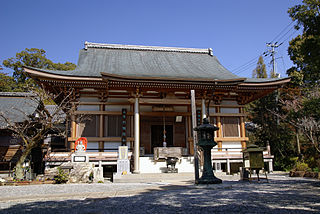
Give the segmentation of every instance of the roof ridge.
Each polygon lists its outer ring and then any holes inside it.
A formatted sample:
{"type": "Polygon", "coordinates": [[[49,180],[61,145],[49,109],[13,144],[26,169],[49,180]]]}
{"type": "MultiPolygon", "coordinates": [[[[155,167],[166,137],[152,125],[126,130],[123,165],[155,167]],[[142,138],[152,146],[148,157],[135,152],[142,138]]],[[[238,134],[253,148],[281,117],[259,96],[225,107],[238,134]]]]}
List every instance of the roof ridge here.
{"type": "Polygon", "coordinates": [[[155,51],[174,52],[196,53],[204,53],[213,56],[212,50],[211,48],[205,49],[190,48],[170,47],[152,46],[132,45],[113,44],[97,43],[87,42],[86,40],[85,45],[85,50],[87,50],[89,48],[96,48],[115,49],[132,50],[136,50],[155,51]]]}

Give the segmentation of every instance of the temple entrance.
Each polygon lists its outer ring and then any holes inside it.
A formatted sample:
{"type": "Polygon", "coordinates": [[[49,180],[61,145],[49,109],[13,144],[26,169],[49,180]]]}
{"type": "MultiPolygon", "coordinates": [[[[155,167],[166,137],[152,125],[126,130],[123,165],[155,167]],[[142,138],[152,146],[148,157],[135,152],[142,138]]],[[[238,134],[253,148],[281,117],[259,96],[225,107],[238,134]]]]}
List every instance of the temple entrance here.
{"type": "MultiPolygon", "coordinates": [[[[163,132],[164,126],[162,125],[151,125],[151,151],[153,154],[153,148],[156,147],[163,147],[163,132]]],[[[166,125],[165,127],[166,133],[166,137],[167,147],[172,147],[173,145],[173,125],[166,125]]]]}
{"type": "MultiPolygon", "coordinates": [[[[144,154],[149,155],[153,154],[153,147],[163,147],[163,131],[164,127],[163,122],[163,117],[159,116],[142,116],[140,126],[141,135],[140,140],[141,144],[140,144],[144,151],[144,154]]],[[[167,147],[180,147],[187,148],[187,142],[186,144],[187,138],[185,118],[180,122],[176,122],[176,117],[168,116],[166,119],[165,128],[167,133],[166,136],[167,147]]]]}

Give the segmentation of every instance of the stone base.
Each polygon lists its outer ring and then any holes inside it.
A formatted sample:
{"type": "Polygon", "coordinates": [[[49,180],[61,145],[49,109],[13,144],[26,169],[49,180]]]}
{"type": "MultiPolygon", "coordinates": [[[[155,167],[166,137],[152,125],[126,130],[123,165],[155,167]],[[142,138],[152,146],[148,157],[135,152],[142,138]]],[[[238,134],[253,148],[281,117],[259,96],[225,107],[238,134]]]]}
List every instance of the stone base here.
{"type": "Polygon", "coordinates": [[[68,183],[86,183],[91,182],[93,181],[94,171],[94,165],[90,163],[71,163],[72,169],[70,170],[69,179],[68,183]]]}
{"type": "MultiPolygon", "coordinates": [[[[70,163],[64,163],[59,166],[62,169],[69,175],[69,178],[67,183],[86,183],[104,181],[103,172],[103,167],[95,167],[94,164],[90,163],[72,163],[68,162],[70,163]]],[[[50,179],[50,180],[54,179],[54,177],[58,175],[58,167],[54,167],[56,168],[46,169],[45,174],[42,179],[45,180],[50,179]]]]}
{"type": "Polygon", "coordinates": [[[164,172],[167,173],[178,173],[178,168],[172,168],[168,167],[164,172]]]}
{"type": "Polygon", "coordinates": [[[211,178],[205,178],[201,177],[198,181],[194,182],[197,184],[221,184],[222,182],[222,180],[218,178],[216,178],[215,176],[211,178]]]}

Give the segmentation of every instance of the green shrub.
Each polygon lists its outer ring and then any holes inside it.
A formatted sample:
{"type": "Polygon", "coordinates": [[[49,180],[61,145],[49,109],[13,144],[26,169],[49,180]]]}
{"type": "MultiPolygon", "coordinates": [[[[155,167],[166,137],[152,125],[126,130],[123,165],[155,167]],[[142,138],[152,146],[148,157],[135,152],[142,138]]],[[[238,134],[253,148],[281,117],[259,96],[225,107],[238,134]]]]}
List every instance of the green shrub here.
{"type": "Polygon", "coordinates": [[[60,184],[65,183],[68,181],[68,174],[63,171],[65,170],[62,170],[59,166],[58,168],[58,173],[57,177],[56,175],[54,179],[56,184],[60,184]]]}
{"type": "Polygon", "coordinates": [[[92,171],[89,176],[89,181],[91,181],[92,183],[94,176],[93,172],[92,171]]]}
{"type": "Polygon", "coordinates": [[[307,163],[298,161],[295,166],[294,169],[297,171],[306,171],[304,172],[308,171],[311,171],[311,169],[308,165],[307,163]]]}
{"type": "Polygon", "coordinates": [[[99,180],[98,183],[105,183],[103,181],[99,180]]]}
{"type": "Polygon", "coordinates": [[[298,157],[285,157],[287,158],[283,158],[279,161],[278,159],[278,161],[274,163],[275,169],[279,170],[283,170],[287,172],[288,172],[295,168],[296,165],[298,160],[298,157]]]}

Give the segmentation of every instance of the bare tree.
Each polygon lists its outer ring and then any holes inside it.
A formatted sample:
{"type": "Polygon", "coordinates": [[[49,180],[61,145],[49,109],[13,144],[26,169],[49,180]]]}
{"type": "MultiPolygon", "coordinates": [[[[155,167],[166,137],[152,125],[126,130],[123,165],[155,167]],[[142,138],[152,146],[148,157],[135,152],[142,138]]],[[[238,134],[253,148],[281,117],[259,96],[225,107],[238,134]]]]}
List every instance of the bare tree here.
{"type": "MultiPolygon", "coordinates": [[[[287,114],[283,115],[277,115],[285,121],[292,125],[298,131],[306,137],[314,147],[316,151],[320,153],[320,138],[319,140],[320,132],[320,124],[319,115],[317,115],[318,104],[320,100],[320,92],[319,88],[315,87],[308,91],[306,91],[304,95],[296,94],[292,94],[288,99],[284,100],[280,100],[284,107],[288,112],[287,114]]],[[[300,151],[300,148],[297,149],[300,151]]]]}
{"type": "Polygon", "coordinates": [[[318,138],[320,131],[320,122],[315,120],[313,117],[306,117],[306,116],[302,118],[298,118],[297,122],[295,124],[307,138],[312,144],[318,153],[320,153],[320,143],[318,138]]]}
{"type": "Polygon", "coordinates": [[[33,91],[27,96],[28,100],[25,105],[35,105],[37,110],[32,114],[25,114],[24,107],[4,110],[0,110],[0,119],[4,120],[7,124],[7,129],[11,130],[14,137],[21,139],[20,141],[22,148],[22,154],[16,165],[16,179],[23,179],[24,175],[23,168],[23,164],[30,153],[32,149],[43,144],[43,140],[48,136],[48,134],[53,132],[62,135],[66,135],[65,129],[61,129],[61,124],[65,122],[66,115],[70,115],[74,110],[72,103],[74,100],[72,91],[68,91],[62,92],[56,95],[51,94],[41,89],[38,88],[30,90],[33,91]],[[22,122],[15,122],[13,118],[8,116],[13,112],[24,115],[25,120],[22,122]],[[49,109],[44,103],[52,100],[59,101],[54,108],[49,109]]]}

